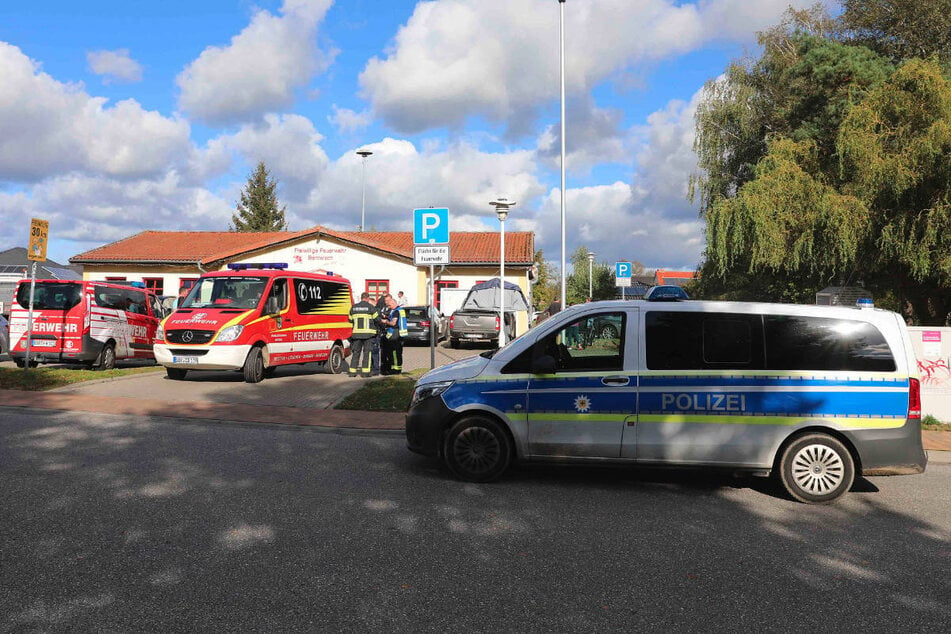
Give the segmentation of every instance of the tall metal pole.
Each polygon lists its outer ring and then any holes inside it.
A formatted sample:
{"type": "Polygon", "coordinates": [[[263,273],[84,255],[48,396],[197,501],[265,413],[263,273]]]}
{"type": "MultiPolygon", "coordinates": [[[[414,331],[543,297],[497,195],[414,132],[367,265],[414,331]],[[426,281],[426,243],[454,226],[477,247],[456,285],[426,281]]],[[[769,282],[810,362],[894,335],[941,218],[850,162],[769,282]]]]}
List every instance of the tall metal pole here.
{"type": "Polygon", "coordinates": [[[500,322],[499,348],[505,346],[505,317],[504,302],[505,280],[504,266],[505,260],[505,236],[504,223],[509,211],[510,207],[515,206],[515,202],[509,201],[505,198],[499,198],[498,200],[488,203],[495,207],[498,218],[500,222],[500,322]]]}
{"type": "Polygon", "coordinates": [[[592,252],[588,252],[589,270],[589,293],[588,298],[593,301],[593,273],[592,275],[593,267],[593,262],[595,254],[592,252]]]}
{"type": "Polygon", "coordinates": [[[505,315],[504,302],[505,280],[505,217],[500,215],[500,280],[500,314],[501,318],[499,340],[499,348],[504,347],[505,343],[505,315]]]}
{"type": "Polygon", "coordinates": [[[28,373],[31,363],[31,345],[33,321],[33,314],[36,274],[37,262],[33,260],[31,269],[30,296],[26,332],[26,355],[24,367],[24,371],[28,373]]]}
{"type": "Polygon", "coordinates": [[[566,186],[565,157],[566,153],[565,134],[565,49],[564,8],[565,0],[559,0],[560,10],[560,66],[561,88],[561,197],[561,273],[560,304],[563,310],[566,306],[566,186]]]}
{"type": "Polygon", "coordinates": [[[430,279],[428,287],[428,309],[432,312],[429,316],[430,320],[430,351],[431,369],[435,368],[436,325],[436,309],[434,301],[434,285],[435,281],[434,274],[434,265],[430,264],[430,279]]]}
{"type": "Polygon", "coordinates": [[[366,182],[366,162],[367,157],[373,154],[373,151],[365,150],[358,150],[356,153],[362,157],[362,179],[363,183],[362,190],[361,220],[360,227],[360,232],[365,231],[365,204],[366,182]]]}

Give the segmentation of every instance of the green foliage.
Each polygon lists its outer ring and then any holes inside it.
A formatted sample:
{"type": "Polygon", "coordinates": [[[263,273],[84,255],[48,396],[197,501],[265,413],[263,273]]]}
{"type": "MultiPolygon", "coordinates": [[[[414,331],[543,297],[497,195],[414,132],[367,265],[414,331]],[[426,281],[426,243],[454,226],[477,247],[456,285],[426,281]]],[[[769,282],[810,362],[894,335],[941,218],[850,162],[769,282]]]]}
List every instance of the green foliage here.
{"type": "Polygon", "coordinates": [[[840,19],[844,37],[852,43],[865,46],[896,61],[936,56],[945,61],[951,59],[951,0],[843,0],[844,11],[840,19]]]}
{"type": "MultiPolygon", "coordinates": [[[[731,64],[724,79],[707,84],[704,100],[697,112],[696,150],[701,173],[691,180],[691,195],[700,199],[701,214],[706,220],[707,249],[696,291],[703,297],[814,302],[814,293],[826,286],[862,283],[877,296],[922,324],[945,324],[951,302],[951,86],[939,60],[910,59],[895,65],[894,58],[854,44],[856,31],[845,13],[837,33],[817,12],[791,12],[784,23],[761,35],[762,57],[731,64]]],[[[847,3],[853,8],[901,4],[896,2],[847,3]]],[[[941,3],[926,1],[928,11],[941,3]]]]}
{"type": "Polygon", "coordinates": [[[589,249],[582,245],[570,255],[573,271],[566,279],[566,302],[570,305],[587,301],[589,294],[589,279],[593,300],[615,299],[616,291],[613,267],[596,261],[591,264],[589,278],[589,249]]]}
{"type": "Polygon", "coordinates": [[[277,181],[271,179],[265,164],[262,160],[249,178],[232,218],[232,224],[229,230],[239,232],[262,232],[283,231],[287,230],[285,215],[286,207],[279,207],[276,193],[277,181]]]}
{"type": "Polygon", "coordinates": [[[532,286],[532,299],[533,305],[539,309],[544,309],[560,295],[560,279],[557,274],[557,269],[554,263],[545,260],[542,249],[535,252],[534,261],[537,268],[538,274],[532,286]]]}

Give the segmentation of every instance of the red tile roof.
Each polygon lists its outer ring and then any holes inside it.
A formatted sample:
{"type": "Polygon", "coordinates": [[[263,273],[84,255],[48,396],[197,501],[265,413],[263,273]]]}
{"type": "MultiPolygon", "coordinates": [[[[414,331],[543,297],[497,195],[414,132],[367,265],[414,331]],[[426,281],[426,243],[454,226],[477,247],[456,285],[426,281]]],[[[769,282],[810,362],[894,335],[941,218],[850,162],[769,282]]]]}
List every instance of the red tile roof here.
{"type": "MultiPolygon", "coordinates": [[[[386,253],[409,261],[413,260],[413,232],[371,232],[337,231],[317,226],[310,229],[296,232],[199,232],[145,231],[132,236],[77,255],[69,259],[71,263],[94,264],[149,264],[192,265],[197,262],[206,265],[232,260],[256,251],[275,248],[305,239],[328,238],[356,246],[386,253]]],[[[489,264],[499,261],[500,241],[498,232],[451,232],[450,237],[450,256],[453,264],[489,264]]],[[[506,264],[530,266],[534,259],[534,234],[530,232],[506,232],[506,264]]]]}

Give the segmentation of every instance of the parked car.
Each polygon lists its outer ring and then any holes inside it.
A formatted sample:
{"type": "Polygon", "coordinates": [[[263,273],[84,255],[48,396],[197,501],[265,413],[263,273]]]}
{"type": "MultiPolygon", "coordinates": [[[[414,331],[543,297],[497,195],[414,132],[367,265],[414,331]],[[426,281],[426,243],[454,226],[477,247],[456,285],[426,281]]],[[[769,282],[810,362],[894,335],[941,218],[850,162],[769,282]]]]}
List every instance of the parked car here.
{"type": "MultiPolygon", "coordinates": [[[[459,348],[462,341],[473,342],[489,342],[497,347],[499,341],[500,321],[499,291],[500,285],[500,278],[493,278],[487,281],[474,285],[470,290],[462,306],[451,315],[449,323],[449,334],[451,348],[459,348]]],[[[516,337],[515,312],[529,310],[527,300],[519,287],[515,283],[505,282],[505,341],[510,341],[516,337]]]]}
{"type": "Polygon", "coordinates": [[[658,285],[650,288],[645,295],[644,299],[650,301],[669,301],[688,300],[689,296],[683,288],[675,285],[658,285]]]}
{"type": "Polygon", "coordinates": [[[430,342],[431,323],[435,322],[436,342],[441,341],[447,337],[449,328],[448,318],[437,309],[426,306],[406,306],[405,309],[408,334],[406,340],[411,341],[430,342]]]}
{"type": "Polygon", "coordinates": [[[9,331],[8,322],[4,316],[0,314],[0,355],[4,354],[9,352],[9,331]]]}

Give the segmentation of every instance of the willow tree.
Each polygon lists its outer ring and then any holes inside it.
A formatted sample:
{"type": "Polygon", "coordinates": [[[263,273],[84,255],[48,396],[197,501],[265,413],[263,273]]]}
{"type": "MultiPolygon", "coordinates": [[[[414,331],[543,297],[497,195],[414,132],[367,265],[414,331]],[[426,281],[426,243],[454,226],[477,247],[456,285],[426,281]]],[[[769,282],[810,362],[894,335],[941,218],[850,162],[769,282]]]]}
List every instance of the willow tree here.
{"type": "Polygon", "coordinates": [[[870,210],[868,231],[875,239],[868,257],[881,274],[894,280],[899,297],[911,304],[915,318],[923,323],[943,325],[951,307],[951,84],[936,61],[911,60],[902,65],[892,76],[852,110],[842,123],[839,138],[844,186],[870,210]]]}
{"type": "Polygon", "coordinates": [[[230,230],[238,232],[262,232],[283,231],[287,229],[285,215],[286,207],[280,207],[276,196],[277,181],[271,178],[264,161],[260,161],[253,172],[249,177],[246,185],[240,196],[240,200],[233,215],[230,230]]]}

